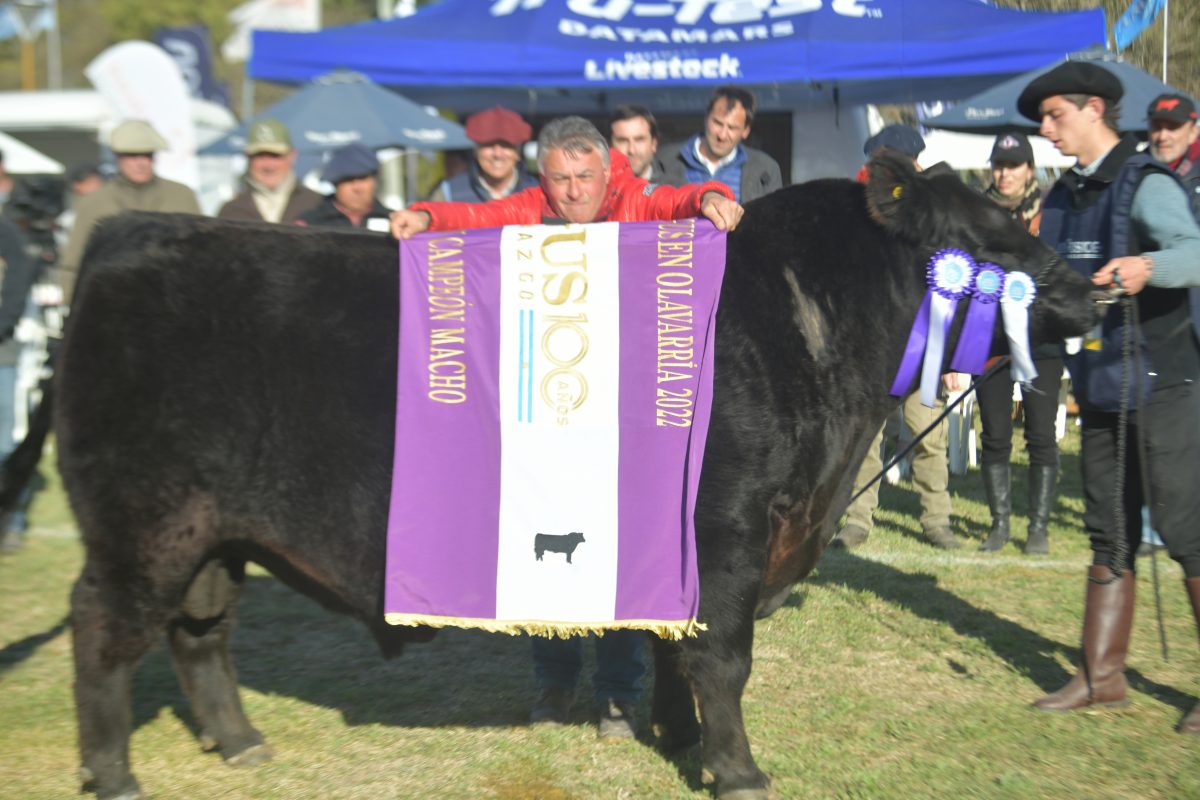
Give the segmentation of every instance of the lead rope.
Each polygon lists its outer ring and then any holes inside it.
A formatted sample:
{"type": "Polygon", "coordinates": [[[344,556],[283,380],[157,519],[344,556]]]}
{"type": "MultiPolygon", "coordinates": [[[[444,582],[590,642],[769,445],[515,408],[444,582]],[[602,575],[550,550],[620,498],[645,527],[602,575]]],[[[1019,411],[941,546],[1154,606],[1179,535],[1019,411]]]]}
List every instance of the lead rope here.
{"type": "MultiPolygon", "coordinates": [[[[1152,498],[1152,489],[1149,479],[1142,402],[1143,394],[1139,390],[1136,401],[1139,421],[1137,435],[1137,440],[1141,480],[1143,492],[1143,501],[1148,510],[1150,525],[1153,530],[1157,531],[1155,508],[1152,498]]],[[[1160,587],[1160,576],[1157,558],[1158,548],[1151,543],[1150,552],[1152,582],[1155,599],[1155,609],[1162,656],[1164,661],[1169,661],[1169,651],[1163,614],[1160,587]]],[[[1145,374],[1141,348],[1136,341],[1133,351],[1134,374],[1138,376],[1145,374]]],[[[1130,308],[1135,334],[1140,333],[1140,321],[1136,303],[1131,301],[1130,308]]]]}
{"type": "Polygon", "coordinates": [[[1009,363],[1010,359],[1007,355],[998,359],[996,363],[982,375],[972,381],[971,385],[953,401],[949,403],[940,415],[888,461],[881,470],[856,492],[848,501],[847,506],[851,505],[860,496],[883,477],[891,468],[897,464],[924,438],[934,430],[952,411],[981,385],[1009,363]]]}
{"type": "MultiPolygon", "coordinates": [[[[1141,352],[1135,339],[1140,323],[1135,300],[1132,296],[1126,295],[1121,298],[1125,318],[1122,345],[1122,375],[1120,391],[1114,484],[1113,522],[1117,535],[1110,567],[1113,576],[1103,580],[1089,575],[1088,580],[1105,586],[1119,580],[1130,562],[1124,502],[1125,472],[1128,444],[1129,395],[1135,378],[1143,374],[1141,352]]],[[[1142,393],[1139,386],[1136,396],[1138,419],[1137,444],[1139,460],[1139,475],[1143,493],[1143,501],[1149,510],[1151,527],[1155,527],[1155,516],[1147,470],[1145,435],[1143,424],[1142,393]]],[[[1163,616],[1156,548],[1151,546],[1151,568],[1161,652],[1164,660],[1170,660],[1163,616]]]]}

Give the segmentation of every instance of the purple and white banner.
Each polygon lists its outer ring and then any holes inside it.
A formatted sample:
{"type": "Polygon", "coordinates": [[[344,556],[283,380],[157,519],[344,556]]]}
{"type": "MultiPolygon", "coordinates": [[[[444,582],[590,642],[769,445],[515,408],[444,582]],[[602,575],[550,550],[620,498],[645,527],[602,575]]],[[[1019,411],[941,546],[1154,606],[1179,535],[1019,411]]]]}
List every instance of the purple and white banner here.
{"type": "Polygon", "coordinates": [[[674,637],[695,633],[698,594],[693,515],[710,409],[716,311],[725,260],[725,237],[705,219],[667,222],[512,227],[424,234],[401,243],[400,331],[395,458],[388,538],[385,609],[387,622],[562,635],[635,627],[674,637]]]}

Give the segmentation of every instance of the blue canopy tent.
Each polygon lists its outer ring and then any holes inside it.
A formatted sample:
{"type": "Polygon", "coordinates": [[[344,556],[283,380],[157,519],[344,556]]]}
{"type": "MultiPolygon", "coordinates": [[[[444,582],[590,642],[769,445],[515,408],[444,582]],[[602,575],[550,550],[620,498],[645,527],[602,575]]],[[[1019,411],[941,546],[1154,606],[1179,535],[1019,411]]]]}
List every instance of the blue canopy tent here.
{"type": "Polygon", "coordinates": [[[466,112],[499,103],[529,115],[575,113],[602,115],[620,103],[643,103],[660,116],[701,112],[714,86],[732,82],[755,90],[761,111],[790,113],[791,178],[795,179],[852,173],[861,161],[861,143],[866,135],[865,102],[899,103],[963,98],[1016,73],[1039,67],[1106,39],[1103,10],[1050,14],[1002,9],[975,0],[618,0],[441,0],[404,19],[357,24],[310,33],[255,31],[249,77],[287,83],[304,81],[338,67],[356,70],[385,85],[402,87],[409,98],[466,112]]]}
{"type": "Polygon", "coordinates": [[[751,3],[728,0],[443,0],[402,19],[357,24],[310,33],[256,31],[248,72],[252,78],[284,82],[305,81],[338,67],[359,71],[381,84],[406,87],[406,94],[443,103],[461,89],[484,90],[494,103],[497,90],[513,90],[551,100],[559,90],[609,102],[613,93],[648,89],[678,93],[679,87],[704,87],[703,95],[721,83],[806,87],[822,92],[836,85],[845,100],[867,102],[943,98],[970,78],[985,78],[970,91],[995,83],[997,77],[1040,67],[1069,53],[1105,42],[1105,23],[1102,9],[1059,14],[1001,9],[976,0],[772,0],[751,3]]]}
{"type": "Polygon", "coordinates": [[[1016,105],[1019,95],[1033,79],[1066,61],[1091,61],[1111,71],[1120,80],[1125,94],[1121,101],[1119,125],[1122,131],[1146,132],[1146,110],[1152,100],[1159,94],[1179,91],[1138,68],[1122,61],[1115,54],[1101,50],[1092,50],[1072,55],[1055,63],[1020,75],[959,103],[938,115],[925,120],[924,124],[928,127],[968,133],[995,134],[1015,128],[1035,133],[1039,125],[1020,114],[1016,105]]]}

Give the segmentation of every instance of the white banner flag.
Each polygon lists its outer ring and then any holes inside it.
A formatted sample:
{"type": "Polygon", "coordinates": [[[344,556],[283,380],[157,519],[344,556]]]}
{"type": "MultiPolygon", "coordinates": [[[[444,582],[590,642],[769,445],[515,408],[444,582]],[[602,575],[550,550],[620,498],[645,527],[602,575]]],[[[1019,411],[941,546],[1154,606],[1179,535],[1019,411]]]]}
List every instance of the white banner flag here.
{"type": "Polygon", "coordinates": [[[221,46],[222,55],[228,61],[247,61],[251,53],[251,34],[254,29],[265,30],[313,31],[321,29],[320,0],[249,0],[231,11],[226,18],[237,27],[221,46]]]}

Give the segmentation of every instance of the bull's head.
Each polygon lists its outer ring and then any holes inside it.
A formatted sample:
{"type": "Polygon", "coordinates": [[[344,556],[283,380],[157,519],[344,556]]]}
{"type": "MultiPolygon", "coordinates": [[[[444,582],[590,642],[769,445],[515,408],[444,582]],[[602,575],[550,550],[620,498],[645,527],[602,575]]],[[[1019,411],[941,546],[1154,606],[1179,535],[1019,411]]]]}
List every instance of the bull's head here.
{"type": "Polygon", "coordinates": [[[919,174],[908,159],[885,151],[871,160],[866,194],[869,212],[876,221],[893,234],[933,253],[948,246],[969,252],[976,261],[994,263],[1007,271],[1019,270],[1032,276],[1037,285],[1037,296],[1030,313],[1030,337],[1033,343],[1055,341],[1083,334],[1097,323],[1109,298],[1073,269],[1052,249],[1028,233],[1005,209],[963,184],[951,170],[941,165],[919,174]]]}

